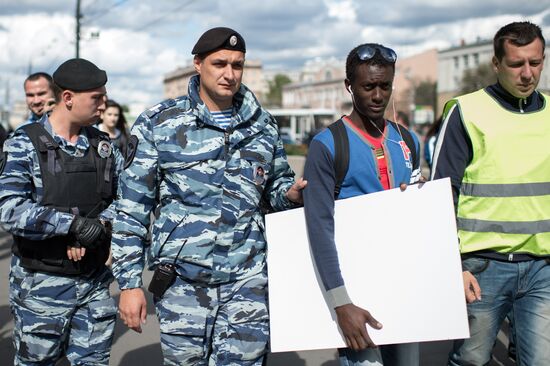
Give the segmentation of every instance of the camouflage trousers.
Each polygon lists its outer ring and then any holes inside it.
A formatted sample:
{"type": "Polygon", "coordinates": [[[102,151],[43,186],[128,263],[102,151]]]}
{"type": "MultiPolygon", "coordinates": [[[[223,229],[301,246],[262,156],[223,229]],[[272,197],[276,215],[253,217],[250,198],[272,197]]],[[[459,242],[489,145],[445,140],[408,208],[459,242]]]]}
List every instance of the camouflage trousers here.
{"type": "Polygon", "coordinates": [[[232,283],[217,285],[209,285],[190,283],[178,276],[174,285],[169,288],[161,299],[155,298],[156,310],[160,325],[162,351],[165,365],[262,365],[263,359],[267,351],[267,344],[269,333],[267,301],[267,275],[262,272],[246,279],[232,283]]]}
{"type": "Polygon", "coordinates": [[[65,355],[72,365],[108,365],[116,316],[115,300],[110,296],[109,285],[113,279],[112,273],[106,268],[88,277],[80,276],[62,276],[27,270],[20,266],[18,257],[13,256],[10,273],[10,306],[15,322],[13,341],[16,353],[13,365],[55,365],[56,361],[65,355]]]}

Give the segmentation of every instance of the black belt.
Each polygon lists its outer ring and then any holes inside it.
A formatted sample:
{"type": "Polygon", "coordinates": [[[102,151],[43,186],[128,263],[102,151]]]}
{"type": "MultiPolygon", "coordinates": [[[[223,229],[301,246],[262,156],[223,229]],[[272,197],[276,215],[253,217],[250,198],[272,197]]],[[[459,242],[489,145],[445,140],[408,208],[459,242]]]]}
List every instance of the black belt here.
{"type": "Polygon", "coordinates": [[[540,260],[545,259],[549,262],[550,257],[542,257],[524,253],[508,253],[486,252],[474,252],[470,253],[462,254],[461,257],[464,260],[473,257],[490,259],[499,261],[508,262],[521,262],[535,260],[540,260]]]}

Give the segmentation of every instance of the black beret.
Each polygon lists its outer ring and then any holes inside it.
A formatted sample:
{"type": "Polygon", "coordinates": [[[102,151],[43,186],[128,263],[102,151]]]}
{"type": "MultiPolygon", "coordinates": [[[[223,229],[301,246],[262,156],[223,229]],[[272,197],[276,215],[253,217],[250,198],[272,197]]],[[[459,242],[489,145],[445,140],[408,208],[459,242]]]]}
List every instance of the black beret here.
{"type": "Polygon", "coordinates": [[[192,54],[203,54],[220,49],[224,49],[240,51],[244,53],[246,52],[246,47],[244,39],[239,33],[232,29],[224,27],[216,27],[205,32],[199,39],[192,50],[192,54]]]}
{"type": "Polygon", "coordinates": [[[70,59],[61,64],[53,74],[54,83],[62,89],[76,91],[83,91],[95,89],[101,87],[107,83],[107,76],[105,71],[100,69],[93,63],[87,60],[79,58],[80,59],[70,59]]]}

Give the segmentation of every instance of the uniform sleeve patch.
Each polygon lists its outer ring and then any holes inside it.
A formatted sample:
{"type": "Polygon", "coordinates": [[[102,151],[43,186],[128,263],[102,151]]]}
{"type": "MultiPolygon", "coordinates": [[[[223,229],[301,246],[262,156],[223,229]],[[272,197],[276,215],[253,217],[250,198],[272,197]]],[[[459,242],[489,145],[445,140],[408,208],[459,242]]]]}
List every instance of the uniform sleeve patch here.
{"type": "Polygon", "coordinates": [[[125,161],[124,165],[124,169],[127,169],[132,163],[136,154],[137,150],[138,142],[139,142],[137,136],[133,135],[132,134],[128,140],[125,161]]]}

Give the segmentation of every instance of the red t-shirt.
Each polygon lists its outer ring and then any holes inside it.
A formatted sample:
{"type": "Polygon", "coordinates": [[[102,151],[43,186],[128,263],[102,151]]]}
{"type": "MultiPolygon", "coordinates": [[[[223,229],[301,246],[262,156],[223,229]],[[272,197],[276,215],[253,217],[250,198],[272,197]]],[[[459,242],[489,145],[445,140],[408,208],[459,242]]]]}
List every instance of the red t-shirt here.
{"type": "MultiPolygon", "coordinates": [[[[350,118],[346,116],[344,117],[354,129],[367,139],[372,146],[375,152],[376,160],[379,170],[379,178],[380,182],[384,189],[384,190],[388,190],[390,187],[388,172],[388,167],[387,160],[385,156],[385,152],[382,143],[385,140],[383,135],[377,138],[374,137],[367,133],[367,132],[360,129],[353,123],[350,118]]],[[[386,123],[384,129],[384,136],[386,133],[386,123]]]]}

